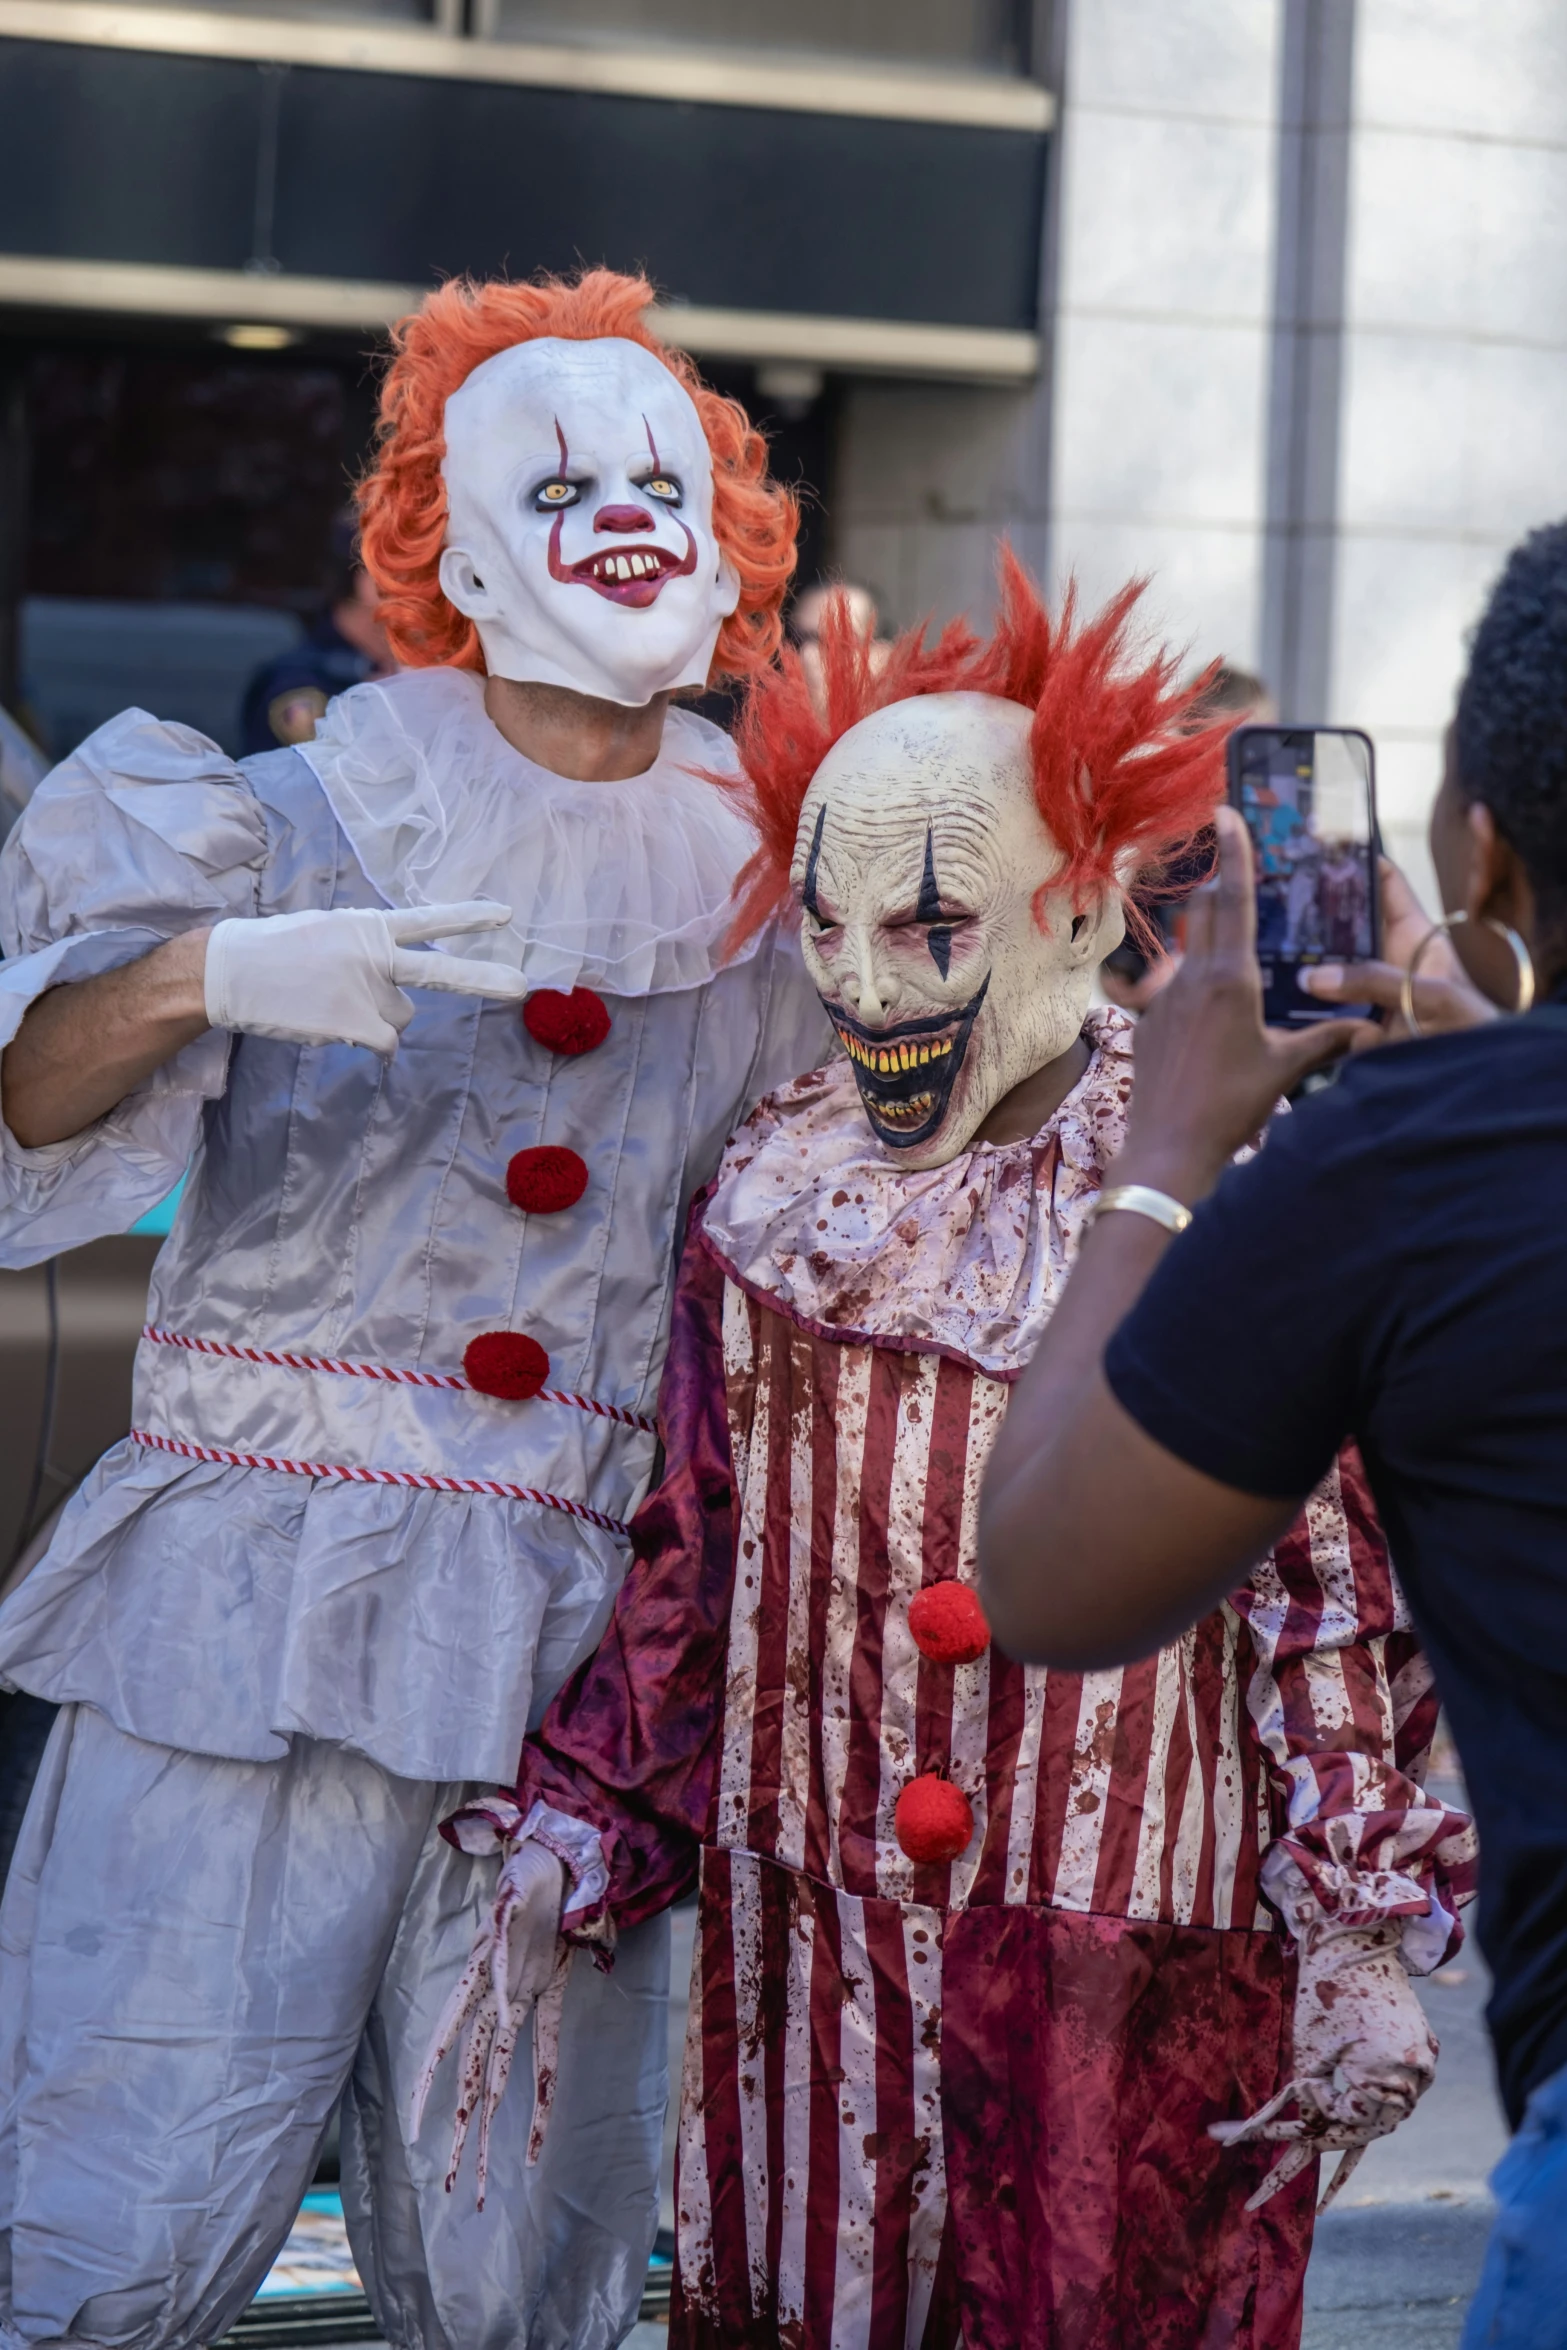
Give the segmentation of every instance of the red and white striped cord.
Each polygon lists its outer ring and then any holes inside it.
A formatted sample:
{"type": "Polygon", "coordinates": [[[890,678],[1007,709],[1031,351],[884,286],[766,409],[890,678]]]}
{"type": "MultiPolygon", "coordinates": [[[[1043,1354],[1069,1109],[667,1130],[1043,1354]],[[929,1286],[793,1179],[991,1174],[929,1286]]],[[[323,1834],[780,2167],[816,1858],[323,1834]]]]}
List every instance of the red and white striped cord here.
{"type": "Polygon", "coordinates": [[[522,1501],[553,1509],[617,1535],[628,1534],[628,1525],[581,1503],[549,1492],[499,1480],[454,1477],[422,1472],[315,1463],[207,1446],[141,1429],[130,1431],[132,1442],[188,1459],[222,1465],[264,1469],[325,1480],[446,1493],[483,1495],[522,1501]]]}
{"type": "MultiPolygon", "coordinates": [[[[204,1355],[269,1366],[363,1378],[430,1389],[474,1392],[468,1379],[460,1372],[439,1372],[247,1347],[204,1339],[149,1324],[141,1331],[143,1340],[204,1355]]],[[[577,1393],[540,1389],[537,1400],[578,1409],[648,1434],[656,1434],[655,1420],[577,1393]]]]}

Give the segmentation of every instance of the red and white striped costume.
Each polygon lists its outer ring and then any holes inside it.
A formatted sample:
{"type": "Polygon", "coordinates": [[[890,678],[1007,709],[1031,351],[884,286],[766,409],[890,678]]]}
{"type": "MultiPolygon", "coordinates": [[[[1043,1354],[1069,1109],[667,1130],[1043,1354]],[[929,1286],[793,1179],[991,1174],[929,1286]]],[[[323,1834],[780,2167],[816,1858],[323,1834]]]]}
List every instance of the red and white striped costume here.
{"type": "Polygon", "coordinates": [[[1262,1880],[1269,1849],[1287,1853],[1345,1917],[1403,1915],[1417,1963],[1437,1962],[1473,1869],[1469,1824],[1421,1792],[1436,1703],[1353,1456],[1344,1457],[1289,1535],[1230,1602],[1155,1658],[1083,1676],[1017,1666],[995,1650],[957,1667],[922,1658],[908,1630],[908,1603],[925,1584],[973,1576],[979,1479],[1014,1377],[1038,1338],[1121,1130],[1131,1069],[1124,1022],[1094,1014],[1090,1070],[1040,1136],[916,1176],[886,1165],[837,1066],[764,1103],[731,1146],[687,1253],[661,1403],[667,1472],[633,1529],[638,1557],[600,1651],[565,1689],[524,1754],[517,1792],[599,1828],[618,1922],[644,1918],[689,1886],[701,1846],[701,1912],[683,2087],[675,2344],[873,2350],[1003,2347],[1284,2350],[1297,2336],[1315,2174],[1244,2215],[1273,2149],[1218,2149],[1205,2125],[1251,2112],[1288,2078],[1291,1957],[1262,1880]],[[973,1841],[952,1865],[913,1864],[894,1836],[893,1805],[912,1776],[946,1769],[973,1806],[973,1841]]]}

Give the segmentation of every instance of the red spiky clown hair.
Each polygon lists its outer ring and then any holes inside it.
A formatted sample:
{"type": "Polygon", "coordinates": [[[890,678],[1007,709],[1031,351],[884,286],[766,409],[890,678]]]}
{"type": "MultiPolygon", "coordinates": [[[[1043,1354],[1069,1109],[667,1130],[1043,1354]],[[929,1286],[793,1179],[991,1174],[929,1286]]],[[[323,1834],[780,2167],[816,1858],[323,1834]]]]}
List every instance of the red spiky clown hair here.
{"type": "Polygon", "coordinates": [[[799,510],[791,492],[768,480],[766,444],[739,405],[706,387],[688,356],[661,343],[646,322],[654,291],[647,280],[599,268],[522,284],[455,279],[432,292],[391,330],[393,357],[382,384],[374,461],[359,489],[363,561],[380,594],[379,614],[397,658],[407,666],[451,665],[484,671],[477,627],[449,603],[439,585],[438,566],[445,539],[447,504],[442,474],[445,403],[479,364],[513,346],[542,336],[581,341],[611,337],[633,341],[659,360],[692,397],[713,459],[713,534],[740,579],[740,604],[719,631],[712,674],[744,678],[767,666],[781,641],[781,605],[794,569],[799,510]]]}
{"type": "MultiPolygon", "coordinates": [[[[1190,716],[1215,672],[1211,669],[1186,688],[1176,686],[1176,661],[1164,651],[1139,663],[1131,655],[1129,621],[1146,583],[1131,581],[1094,618],[1079,625],[1073,586],[1053,623],[1035,583],[1004,544],[999,556],[1000,612],[988,642],[956,620],[928,645],[923,625],[902,633],[889,648],[872,648],[854,628],[842,598],[830,602],[820,634],[819,704],[794,650],[749,688],[734,736],[744,775],[731,787],[757,827],[761,844],[739,877],[732,949],[787,904],[799,814],[812,779],[832,746],[859,721],[895,703],[930,693],[990,693],[1035,710],[1030,746],[1036,804],[1064,859],[1034,900],[1041,926],[1045,898],[1068,891],[1078,903],[1154,875],[1209,824],[1222,794],[1225,723],[1193,728],[1190,716]]],[[[1127,902],[1129,927],[1148,928],[1135,903],[1127,902]]]]}

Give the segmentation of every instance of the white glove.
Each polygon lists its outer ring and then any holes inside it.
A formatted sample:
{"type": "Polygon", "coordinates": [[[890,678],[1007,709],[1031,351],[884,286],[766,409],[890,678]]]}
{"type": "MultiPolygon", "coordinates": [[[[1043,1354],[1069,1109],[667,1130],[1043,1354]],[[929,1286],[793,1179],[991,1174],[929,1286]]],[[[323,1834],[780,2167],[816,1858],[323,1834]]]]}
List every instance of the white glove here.
{"type": "MultiPolygon", "coordinates": [[[[451,2191],[475,2108],[480,2110],[477,2177],[478,2207],[483,2209],[490,2127],[508,2079],[521,2027],[537,2003],[534,2141],[540,2144],[553,2088],[569,1948],[560,1943],[560,1921],[570,1878],[560,1859],[532,1838],[513,1848],[500,1873],[491,1917],[478,1931],[467,1966],[436,2027],[434,2040],[415,2090],[411,2117],[412,2137],[417,2140],[429,2091],[439,2065],[462,2035],[458,2100],[446,2186],[451,2191]]],[[[530,2144],[530,2160],[537,2160],[536,2144],[530,2144]]]]}
{"type": "Polygon", "coordinates": [[[404,952],[407,943],[502,926],[510,920],[510,908],[482,900],[393,912],[370,909],[315,910],[287,915],[221,920],[210,933],[203,980],[207,1016],[212,1026],[307,1044],[345,1041],[390,1056],[414,1013],[404,987],[419,987],[518,1001],[528,992],[521,973],[497,964],[460,959],[446,954],[404,952]]]}
{"type": "Polygon", "coordinates": [[[1439,2050],[1401,1957],[1402,1923],[1396,1919],[1370,1927],[1337,1927],[1310,1901],[1296,1920],[1300,1958],[1293,2035],[1293,2079],[1247,2121],[1211,2124],[1211,2135],[1228,2146],[1253,2138],[1286,2143],[1286,2151],[1247,2206],[1254,2209],[1326,2151],[1345,2153],[1322,2205],[1338,2192],[1369,2144],[1405,2120],[1434,2077],[1439,2050]],[[1282,2121],[1274,2117],[1293,2099],[1298,2118],[1282,2121]]]}

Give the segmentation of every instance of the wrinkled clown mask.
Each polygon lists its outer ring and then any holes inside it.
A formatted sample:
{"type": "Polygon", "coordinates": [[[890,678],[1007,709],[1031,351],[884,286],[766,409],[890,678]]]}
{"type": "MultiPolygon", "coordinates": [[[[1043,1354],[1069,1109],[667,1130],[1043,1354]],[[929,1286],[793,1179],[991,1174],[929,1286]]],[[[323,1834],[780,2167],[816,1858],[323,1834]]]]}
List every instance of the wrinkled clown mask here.
{"type": "Polygon", "coordinates": [[[476,367],[445,406],[447,533],[438,576],[449,602],[475,622],[491,675],[552,684],[628,706],[643,706],[661,690],[706,683],[719,628],[738,603],[740,582],[719,551],[712,529],[713,480],[710,451],[692,398],[655,356],[628,340],[540,338],[505,350],[476,367]]]}
{"type": "Polygon", "coordinates": [[[992,1108],[1021,1081],[1068,1049],[1081,1030],[1097,965],[1124,935],[1119,897],[1073,905],[1065,896],[1046,896],[1046,931],[1033,915],[1033,896],[1062,862],[1034,797],[1028,747],[1032,712],[994,696],[956,692],[899,702],[859,723],[836,743],[813,778],[802,809],[791,879],[802,904],[806,964],[853,1064],[867,1118],[879,1142],[905,1166],[941,1165],[961,1152],[992,1108]]]}

